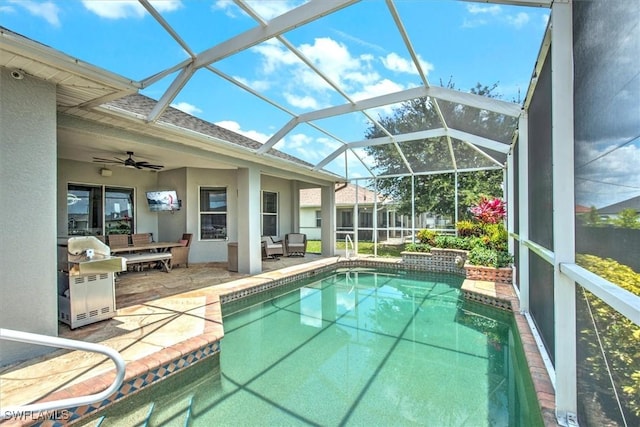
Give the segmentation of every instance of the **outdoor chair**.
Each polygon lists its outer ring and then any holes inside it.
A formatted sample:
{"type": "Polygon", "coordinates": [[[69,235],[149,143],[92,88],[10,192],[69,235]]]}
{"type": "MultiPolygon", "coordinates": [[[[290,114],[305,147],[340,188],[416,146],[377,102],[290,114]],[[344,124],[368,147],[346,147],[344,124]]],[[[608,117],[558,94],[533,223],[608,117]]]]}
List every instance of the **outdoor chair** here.
{"type": "Polygon", "coordinates": [[[262,236],[262,245],[263,255],[265,258],[278,260],[279,256],[284,256],[284,247],[282,241],[274,241],[271,236],[262,236]]]}
{"type": "Polygon", "coordinates": [[[112,234],[108,236],[108,244],[111,249],[121,248],[125,248],[129,246],[129,236],[125,234],[112,234]]]}
{"type": "Polygon", "coordinates": [[[133,245],[136,246],[143,244],[146,244],[151,242],[151,235],[148,233],[140,233],[136,234],[132,234],[131,236],[133,245]]]}
{"type": "Polygon", "coordinates": [[[300,256],[304,257],[306,253],[307,241],[306,234],[300,233],[290,233],[285,235],[285,249],[288,256],[300,256]]]}
{"type": "Polygon", "coordinates": [[[177,247],[172,247],[170,250],[172,256],[171,259],[171,266],[174,267],[178,265],[184,265],[188,268],[189,267],[188,262],[189,252],[193,234],[189,233],[184,233],[180,242],[184,245],[177,247]]]}

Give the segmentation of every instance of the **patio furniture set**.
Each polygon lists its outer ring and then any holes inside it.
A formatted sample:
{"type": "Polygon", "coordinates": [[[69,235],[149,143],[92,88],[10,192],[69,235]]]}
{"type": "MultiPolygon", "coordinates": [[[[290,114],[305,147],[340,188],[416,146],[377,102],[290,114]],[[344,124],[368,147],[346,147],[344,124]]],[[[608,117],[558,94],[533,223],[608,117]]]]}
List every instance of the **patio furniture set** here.
{"type": "Polygon", "coordinates": [[[276,260],[283,256],[300,256],[304,257],[306,253],[307,243],[307,239],[306,234],[300,233],[289,233],[285,235],[284,240],[276,238],[273,236],[262,236],[262,242],[263,258],[276,260]]]}

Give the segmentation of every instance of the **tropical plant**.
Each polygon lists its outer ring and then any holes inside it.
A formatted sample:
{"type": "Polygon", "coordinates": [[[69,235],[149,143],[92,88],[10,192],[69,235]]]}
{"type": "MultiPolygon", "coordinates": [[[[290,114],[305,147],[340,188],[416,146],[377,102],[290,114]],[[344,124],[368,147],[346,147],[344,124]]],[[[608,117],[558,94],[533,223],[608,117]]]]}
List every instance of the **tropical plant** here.
{"type": "Polygon", "coordinates": [[[482,223],[489,224],[495,224],[500,222],[506,217],[506,208],[502,199],[498,198],[488,198],[483,196],[476,205],[470,208],[470,212],[473,214],[474,218],[482,223]]]}
{"type": "Polygon", "coordinates": [[[425,244],[427,244],[433,246],[435,245],[435,239],[437,236],[437,232],[434,230],[426,229],[422,229],[420,230],[419,230],[416,236],[419,242],[425,244]]]}

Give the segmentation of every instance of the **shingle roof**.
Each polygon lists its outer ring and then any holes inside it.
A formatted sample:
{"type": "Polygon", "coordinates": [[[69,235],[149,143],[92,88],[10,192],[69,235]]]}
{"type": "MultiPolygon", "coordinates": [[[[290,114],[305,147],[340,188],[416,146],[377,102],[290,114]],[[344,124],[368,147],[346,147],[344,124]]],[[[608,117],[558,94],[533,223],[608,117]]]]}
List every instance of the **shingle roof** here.
{"type": "MultiPolygon", "coordinates": [[[[350,184],[336,184],[335,202],[336,206],[354,205],[356,200],[356,187],[358,187],[358,204],[368,204],[373,205],[375,196],[374,192],[364,187],[358,186],[348,183],[350,184]]],[[[321,206],[321,188],[300,189],[300,207],[306,207],[321,206]]],[[[387,203],[390,201],[378,194],[378,203],[387,203]]]]}
{"type": "MultiPolygon", "coordinates": [[[[255,150],[261,147],[261,143],[227,129],[203,120],[172,107],[168,107],[160,117],[158,121],[216,138],[221,139],[230,143],[255,150]]],[[[154,99],[148,97],[140,94],[131,94],[116,100],[111,101],[106,105],[114,107],[139,115],[148,116],[157,103],[154,99]]],[[[272,156],[294,162],[307,167],[313,167],[313,165],[300,159],[272,148],[266,152],[272,156]]]]}
{"type": "Polygon", "coordinates": [[[636,212],[640,213],[640,195],[632,198],[597,209],[599,214],[617,214],[621,211],[625,209],[635,209],[636,212]]]}

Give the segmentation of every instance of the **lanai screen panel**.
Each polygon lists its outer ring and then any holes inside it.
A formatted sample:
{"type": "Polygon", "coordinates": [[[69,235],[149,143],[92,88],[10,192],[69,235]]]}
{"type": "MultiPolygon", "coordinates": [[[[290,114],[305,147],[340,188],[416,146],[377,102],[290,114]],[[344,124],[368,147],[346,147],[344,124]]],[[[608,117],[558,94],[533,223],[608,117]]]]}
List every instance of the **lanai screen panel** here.
{"type": "Polygon", "coordinates": [[[457,168],[462,169],[489,168],[498,168],[506,162],[506,154],[483,148],[483,147],[472,146],[472,144],[453,138],[451,138],[451,143],[453,150],[457,168]]]}
{"type": "Polygon", "coordinates": [[[446,138],[441,137],[398,143],[411,167],[414,173],[420,173],[438,171],[450,171],[454,169],[454,165],[446,138]]]}
{"type": "Polygon", "coordinates": [[[395,144],[389,144],[377,145],[373,147],[357,148],[351,150],[363,160],[366,166],[377,176],[385,176],[392,175],[409,174],[410,171],[400,154],[395,144]]]}
{"type": "Polygon", "coordinates": [[[448,127],[454,129],[485,138],[497,141],[507,145],[511,143],[518,124],[518,118],[505,115],[467,105],[460,104],[438,99],[438,103],[441,112],[448,127]]]}
{"type": "MultiPolygon", "coordinates": [[[[531,100],[529,111],[528,160],[528,182],[529,188],[528,197],[529,239],[549,250],[553,250],[553,208],[551,101],[552,97],[551,76],[551,55],[547,55],[531,100]]],[[[554,270],[553,266],[534,252],[530,252],[530,269],[529,273],[530,293],[530,312],[540,332],[550,357],[555,360],[554,270]]]]}

